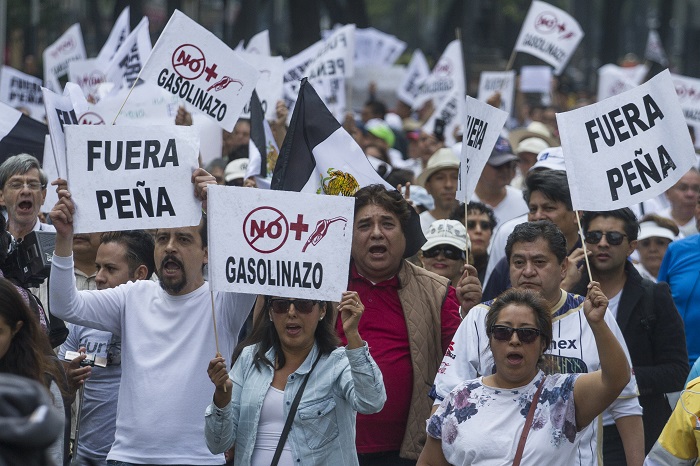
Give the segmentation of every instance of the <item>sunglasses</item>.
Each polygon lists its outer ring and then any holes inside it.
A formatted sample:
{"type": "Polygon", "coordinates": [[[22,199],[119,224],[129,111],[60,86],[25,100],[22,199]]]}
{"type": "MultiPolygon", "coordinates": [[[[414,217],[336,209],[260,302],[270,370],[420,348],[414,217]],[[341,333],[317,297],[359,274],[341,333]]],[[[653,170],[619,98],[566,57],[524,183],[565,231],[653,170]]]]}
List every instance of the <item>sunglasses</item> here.
{"type": "Polygon", "coordinates": [[[291,305],[294,303],[295,311],[304,314],[312,313],[314,305],[319,302],[315,300],[301,299],[291,299],[273,298],[269,300],[272,311],[277,314],[283,314],[287,313],[291,305]]]}
{"type": "Polygon", "coordinates": [[[532,328],[514,328],[503,325],[493,325],[491,328],[491,333],[496,340],[503,341],[510,341],[514,332],[517,333],[519,341],[523,343],[533,343],[541,333],[540,329],[532,328]]]}
{"type": "Polygon", "coordinates": [[[441,252],[446,259],[455,260],[464,260],[466,257],[466,253],[458,248],[451,246],[437,246],[424,251],[422,253],[424,258],[434,258],[438,256],[441,252]]]}
{"type": "Polygon", "coordinates": [[[491,230],[491,226],[490,222],[483,220],[478,222],[473,220],[468,220],[467,223],[467,228],[471,230],[476,228],[477,224],[480,226],[481,230],[491,230]]]}
{"type": "Polygon", "coordinates": [[[625,237],[628,237],[625,234],[613,231],[602,233],[604,232],[598,231],[590,231],[585,234],[585,242],[591,244],[598,244],[601,240],[603,236],[605,236],[607,243],[614,246],[620,245],[625,237]]]}
{"type": "Polygon", "coordinates": [[[655,246],[660,247],[667,246],[670,244],[671,240],[666,238],[661,238],[655,237],[657,238],[646,238],[642,240],[639,241],[639,244],[643,247],[648,247],[653,243],[655,246]]]}

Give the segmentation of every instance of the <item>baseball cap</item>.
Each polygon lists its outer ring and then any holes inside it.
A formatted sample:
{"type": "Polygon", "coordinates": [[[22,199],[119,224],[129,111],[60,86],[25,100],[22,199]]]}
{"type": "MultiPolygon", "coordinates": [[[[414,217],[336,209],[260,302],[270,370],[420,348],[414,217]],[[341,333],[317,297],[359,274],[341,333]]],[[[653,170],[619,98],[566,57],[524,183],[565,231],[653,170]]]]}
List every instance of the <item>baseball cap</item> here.
{"type": "Polygon", "coordinates": [[[677,239],[674,233],[670,230],[666,228],[660,226],[656,223],[652,221],[646,221],[641,223],[640,224],[640,232],[637,239],[640,240],[646,239],[652,237],[657,237],[671,239],[669,240],[673,241],[677,239]]]}
{"type": "Polygon", "coordinates": [[[499,136],[495,145],[487,162],[490,165],[496,167],[500,166],[506,163],[518,160],[517,156],[513,154],[512,147],[506,138],[499,136]]]}
{"type": "Polygon", "coordinates": [[[393,147],[395,141],[395,137],[394,133],[388,124],[383,120],[375,118],[376,119],[370,119],[365,125],[365,131],[381,139],[387,143],[389,147],[393,147]]]}
{"type": "Polygon", "coordinates": [[[556,147],[551,147],[544,150],[538,154],[536,163],[530,168],[530,171],[538,168],[542,168],[565,171],[566,167],[563,152],[561,145],[556,147]]]}
{"type": "Polygon", "coordinates": [[[432,175],[438,171],[445,169],[459,169],[460,162],[454,151],[448,148],[441,148],[434,153],[427,162],[425,170],[422,171],[416,181],[417,184],[424,186],[425,184],[432,175]]]}
{"type": "Polygon", "coordinates": [[[224,176],[225,183],[238,178],[245,178],[249,161],[249,158],[242,158],[240,159],[236,159],[228,163],[225,169],[224,176]]]}
{"type": "Polygon", "coordinates": [[[461,222],[454,220],[437,220],[431,224],[425,236],[427,240],[421,249],[425,251],[439,245],[446,244],[456,247],[463,251],[467,251],[467,234],[466,229],[461,222]]]}

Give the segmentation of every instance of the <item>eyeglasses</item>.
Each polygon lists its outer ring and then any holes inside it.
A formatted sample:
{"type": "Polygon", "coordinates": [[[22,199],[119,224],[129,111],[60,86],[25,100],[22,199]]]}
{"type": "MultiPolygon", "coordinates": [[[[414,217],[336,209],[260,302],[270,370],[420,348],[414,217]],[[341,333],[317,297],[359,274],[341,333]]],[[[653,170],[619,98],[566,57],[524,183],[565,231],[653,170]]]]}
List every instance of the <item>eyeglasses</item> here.
{"type": "Polygon", "coordinates": [[[525,343],[533,343],[541,333],[540,329],[532,328],[514,328],[503,325],[493,325],[491,328],[491,333],[496,340],[503,341],[510,341],[514,332],[516,333],[520,342],[525,343]]]}
{"type": "Polygon", "coordinates": [[[605,236],[607,243],[614,246],[620,245],[623,241],[623,239],[628,236],[620,232],[612,231],[606,232],[604,233],[600,231],[590,231],[585,234],[585,242],[591,244],[598,244],[601,240],[603,236],[605,236]]]}
{"type": "Polygon", "coordinates": [[[6,184],[6,186],[12,190],[16,190],[16,191],[20,190],[25,186],[32,191],[39,191],[47,186],[38,181],[31,181],[26,183],[18,181],[13,181],[6,184]]]}
{"type": "Polygon", "coordinates": [[[652,243],[652,241],[654,245],[658,247],[668,246],[669,243],[670,245],[671,240],[666,238],[663,238],[655,237],[653,238],[646,238],[642,240],[639,241],[640,246],[645,247],[649,247],[652,243]]]}
{"type": "Polygon", "coordinates": [[[303,299],[290,299],[272,298],[270,301],[270,306],[273,312],[277,314],[284,314],[288,312],[291,304],[294,304],[295,310],[296,311],[302,314],[308,314],[312,312],[314,306],[319,301],[303,299]]]}
{"type": "Polygon", "coordinates": [[[483,220],[478,222],[474,220],[468,220],[467,223],[467,229],[471,230],[476,228],[477,224],[478,224],[482,231],[483,230],[491,230],[491,226],[490,222],[483,220]]]}
{"type": "Polygon", "coordinates": [[[438,256],[441,252],[446,259],[455,260],[464,260],[466,257],[466,253],[458,248],[451,246],[437,246],[424,251],[422,253],[424,258],[434,258],[438,256]]]}

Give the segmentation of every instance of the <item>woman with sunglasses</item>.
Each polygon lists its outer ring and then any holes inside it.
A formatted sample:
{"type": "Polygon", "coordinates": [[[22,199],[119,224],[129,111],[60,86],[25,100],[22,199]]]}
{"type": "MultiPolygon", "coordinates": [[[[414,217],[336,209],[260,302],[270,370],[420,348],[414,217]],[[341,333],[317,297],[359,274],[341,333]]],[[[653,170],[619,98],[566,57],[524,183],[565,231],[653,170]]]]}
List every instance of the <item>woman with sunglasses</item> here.
{"type": "Polygon", "coordinates": [[[266,297],[264,311],[257,315],[252,333],[234,352],[232,370],[227,374],[225,359],[220,357],[213,358],[208,367],[208,375],[216,387],[212,403],[205,412],[205,436],[210,452],[219,453],[235,446],[235,464],[256,465],[358,465],[355,444],[355,413],[372,414],[382,410],[386,396],[381,372],[371,356],[367,345],[359,335],[358,326],[364,307],[356,292],[344,292],[338,308],[348,345],[338,349],[339,341],[334,328],[334,314],[330,303],[320,301],[266,297]],[[293,415],[290,431],[285,425],[291,410],[293,415]],[[301,401],[294,400],[301,389],[301,401]],[[280,462],[273,461],[277,453],[280,462]],[[282,438],[286,430],[289,437],[282,438]]]}
{"type": "Polygon", "coordinates": [[[427,240],[419,252],[419,257],[424,269],[451,280],[452,287],[458,285],[467,257],[467,232],[463,224],[455,220],[437,220],[431,224],[425,235],[427,240]]]}
{"type": "Polygon", "coordinates": [[[584,304],[584,313],[593,331],[600,356],[601,370],[583,374],[563,374],[545,375],[541,367],[544,353],[552,342],[552,316],[546,303],[530,290],[509,289],[495,300],[486,317],[487,334],[496,369],[494,373],[461,383],[446,397],[428,423],[428,439],[418,462],[419,466],[449,465],[532,464],[554,464],[569,465],[580,464],[575,460],[578,432],[594,420],[619,394],[630,378],[629,366],[623,350],[604,320],[608,300],[601,292],[596,282],[592,282],[584,304]]]}

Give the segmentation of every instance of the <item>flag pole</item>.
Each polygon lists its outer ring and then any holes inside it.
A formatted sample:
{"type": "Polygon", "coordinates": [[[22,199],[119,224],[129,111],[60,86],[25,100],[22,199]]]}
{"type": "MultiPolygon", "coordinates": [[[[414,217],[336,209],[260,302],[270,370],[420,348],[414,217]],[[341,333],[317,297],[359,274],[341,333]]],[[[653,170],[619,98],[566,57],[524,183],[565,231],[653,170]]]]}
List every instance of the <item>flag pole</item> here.
{"type": "Polygon", "coordinates": [[[579,210],[575,210],[578,226],[578,231],[581,241],[584,253],[584,258],[589,277],[589,281],[593,281],[589,262],[587,252],[586,245],[583,233],[579,214],[579,210]]]}
{"type": "Polygon", "coordinates": [[[511,54],[505,70],[506,71],[510,71],[514,63],[517,52],[515,48],[514,48],[511,54]]]}

